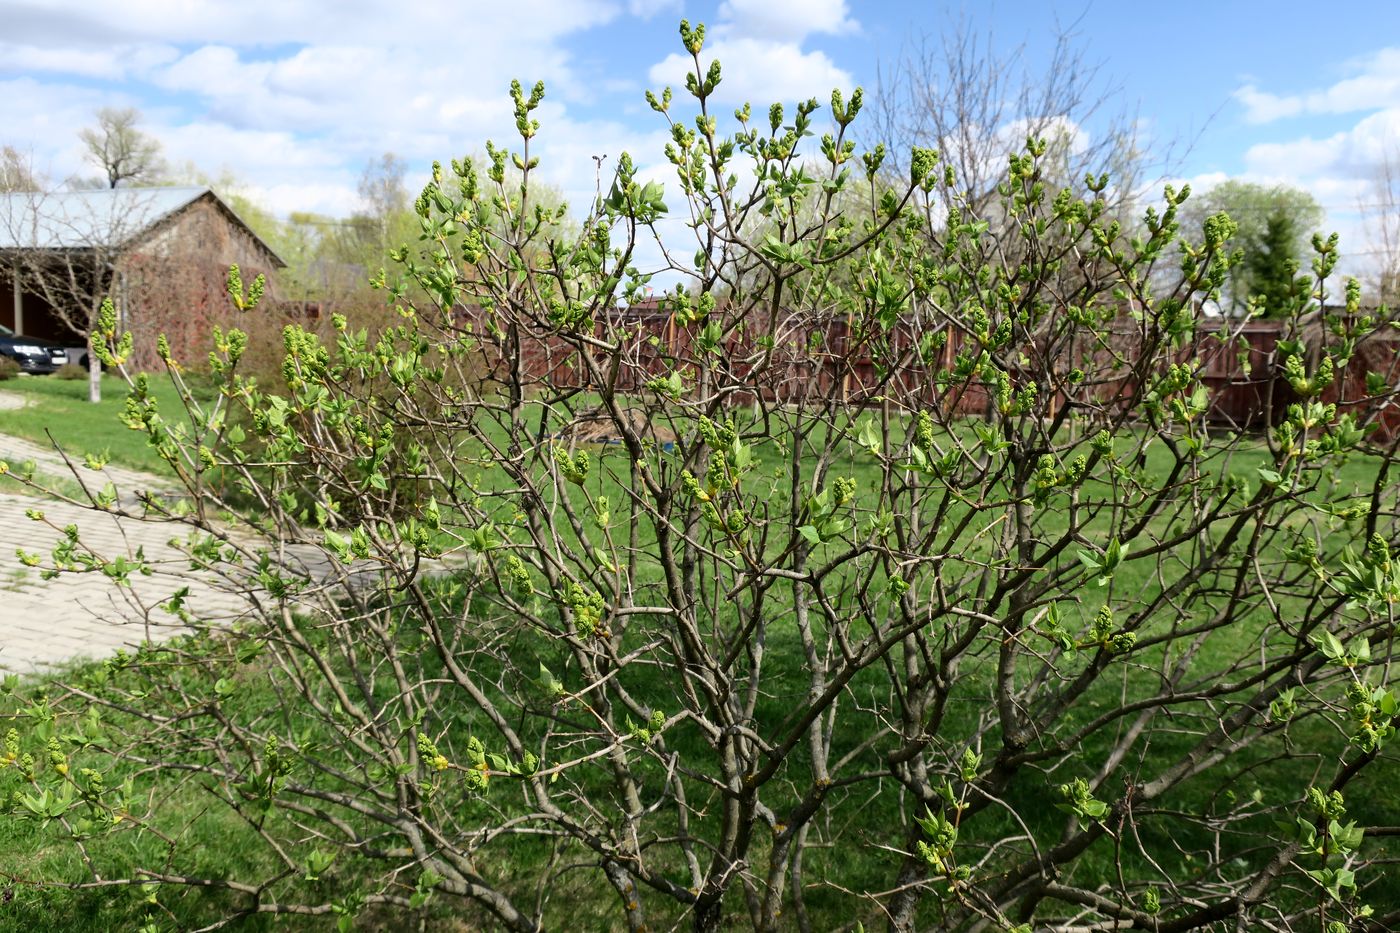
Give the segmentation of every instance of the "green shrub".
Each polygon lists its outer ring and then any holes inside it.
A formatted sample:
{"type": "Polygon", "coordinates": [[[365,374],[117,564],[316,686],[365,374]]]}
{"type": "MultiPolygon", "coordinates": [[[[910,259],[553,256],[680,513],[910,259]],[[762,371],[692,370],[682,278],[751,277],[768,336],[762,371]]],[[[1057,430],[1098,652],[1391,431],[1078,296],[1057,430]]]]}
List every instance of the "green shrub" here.
{"type": "MultiPolygon", "coordinates": [[[[848,138],[863,98],[832,94],[830,135],[817,140],[816,100],[721,126],[712,98],[721,69],[699,65],[704,32],[684,25],[693,111],[648,95],[670,128],[673,202],[624,155],[580,225],[530,200],[541,89],[513,88],[519,146],[436,170],[418,201],[421,247],[395,251],[397,326],[372,336],[338,319],[329,338],[289,327],[277,381],[245,379],[246,334],[219,333],[210,367],[214,402],[184,391],[184,412],[155,404],[148,376],[133,376],[123,419],[178,465],[195,503],[146,504],[152,518],[183,522],[191,564],[244,601],[237,633],[178,642],[86,669],[74,686],[0,699],[15,728],[0,769],[0,802],[53,849],[82,840],[82,867],[25,881],[152,881],[150,920],[175,903],[203,926],[261,911],[446,922],[487,929],[926,929],[1358,929],[1397,905],[1385,846],[1362,832],[1367,824],[1394,826],[1394,607],[1400,600],[1395,446],[1373,441],[1374,408],[1342,414],[1321,399],[1372,322],[1336,314],[1282,365],[1294,395],[1266,437],[1212,431],[1204,355],[1242,325],[1200,313],[1230,274],[1232,222],[1215,216],[1198,244],[1178,238],[1176,189],[1137,218],[1109,209],[1106,178],[1063,178],[1053,146],[1033,138],[1009,163],[994,209],[972,214],[934,152],[915,148],[898,175],[848,138]],[[666,291],[660,322],[617,312],[652,288],[641,252],[659,236],[672,249],[645,261],[692,285],[666,291]],[[217,860],[186,834],[193,817],[170,800],[244,831],[217,860]],[[240,490],[224,498],[207,480],[214,470],[240,490]]],[[[139,579],[143,554],[91,556],[78,529],[50,554],[22,554],[41,569],[139,579]]],[[[202,619],[197,597],[173,587],[153,604],[125,588],[137,617],[202,619]]],[[[1326,289],[1337,258],[1334,240],[1321,242],[1312,288],[1295,290],[1294,323],[1326,289]]],[[[228,286],[238,308],[256,302],[235,268],[228,286]]]]}
{"type": "Polygon", "coordinates": [[[54,377],[60,380],[69,381],[75,381],[89,378],[89,372],[84,368],[75,364],[69,363],[65,363],[55,371],[54,377]]]}
{"type": "Polygon", "coordinates": [[[0,381],[7,380],[18,376],[23,372],[20,364],[11,358],[6,356],[0,356],[0,381]]]}

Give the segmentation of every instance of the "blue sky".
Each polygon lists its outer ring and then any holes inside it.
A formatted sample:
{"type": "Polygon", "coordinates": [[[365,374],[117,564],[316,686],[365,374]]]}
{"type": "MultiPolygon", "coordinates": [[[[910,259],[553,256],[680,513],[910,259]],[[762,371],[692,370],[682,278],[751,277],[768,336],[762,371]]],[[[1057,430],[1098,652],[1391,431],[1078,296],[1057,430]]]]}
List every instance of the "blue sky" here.
{"type": "Polygon", "coordinates": [[[1021,45],[1031,66],[1045,63],[1058,25],[1072,28],[1121,107],[1136,112],[1153,151],[1177,153],[1163,172],[1203,187],[1229,176],[1299,185],[1314,192],[1356,253],[1364,255],[1368,231],[1357,205],[1370,202],[1369,181],[1386,153],[1400,153],[1400,4],[1348,2],[1311,3],[1177,2],[1167,8],[1126,3],[1005,2],[967,5],[829,0],[511,0],[504,2],[313,3],[294,0],[49,0],[0,4],[0,141],[28,154],[38,169],[59,180],[83,170],[76,134],[100,105],[138,106],[171,160],[214,176],[228,171],[269,208],[345,214],[357,207],[356,178],[367,160],[389,149],[399,154],[420,174],[436,159],[482,150],[484,139],[510,136],[507,86],[511,77],[548,82],[541,146],[545,175],[577,199],[592,189],[594,156],[629,150],[645,165],[659,161],[665,128],[641,99],[644,89],[679,80],[677,21],[683,16],[710,24],[710,47],[725,63],[725,99],[826,98],[833,84],[874,88],[881,64],[890,65],[921,35],[934,44],[962,16],[1006,53],[1021,45]]]}

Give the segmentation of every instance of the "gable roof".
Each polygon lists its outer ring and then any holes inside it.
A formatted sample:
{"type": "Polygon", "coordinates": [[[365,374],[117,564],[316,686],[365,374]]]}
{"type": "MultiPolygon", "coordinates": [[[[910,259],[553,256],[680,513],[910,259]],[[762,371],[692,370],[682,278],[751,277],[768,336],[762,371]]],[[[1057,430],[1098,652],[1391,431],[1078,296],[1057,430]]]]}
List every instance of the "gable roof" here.
{"type": "Polygon", "coordinates": [[[201,199],[208,197],[231,222],[242,228],[279,268],[286,264],[211,188],[203,186],[179,187],[134,187],[56,192],[51,193],[31,192],[0,193],[0,250],[71,250],[120,248],[201,199]]]}

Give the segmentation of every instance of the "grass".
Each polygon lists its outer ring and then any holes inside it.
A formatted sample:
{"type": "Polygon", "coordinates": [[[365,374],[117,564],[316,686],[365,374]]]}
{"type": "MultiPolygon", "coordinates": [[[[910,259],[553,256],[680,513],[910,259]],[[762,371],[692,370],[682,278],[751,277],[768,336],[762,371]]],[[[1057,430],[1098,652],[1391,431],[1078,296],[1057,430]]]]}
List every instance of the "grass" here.
{"type": "MultiPolygon", "coordinates": [[[[187,784],[177,790],[175,778],[158,777],[146,783],[155,795],[170,795],[161,808],[163,829],[190,842],[193,859],[180,868],[229,875],[238,868],[267,867],[256,861],[260,846],[243,844],[244,825],[187,784]]],[[[19,887],[11,901],[0,905],[0,930],[47,929],[93,931],[134,926],[148,918],[164,916],[134,892],[83,892],[19,887]]],[[[23,412],[0,412],[0,431],[9,431],[7,416],[25,415],[31,431],[44,410],[52,417],[92,415],[83,430],[63,429],[88,444],[107,444],[115,462],[141,465],[118,457],[121,432],[138,442],[127,455],[153,459],[142,435],[127,431],[114,421],[123,393],[115,385],[102,406],[87,406],[84,385],[23,380],[35,403],[23,412]]],[[[1251,751],[1233,756],[1205,780],[1182,786],[1168,801],[1182,812],[1200,816],[1224,805],[1215,792],[1230,774],[1239,798],[1258,788],[1271,803],[1295,800],[1310,776],[1299,772],[1303,760],[1267,762],[1251,751]]],[[[887,886],[896,862],[891,854],[861,843],[866,834],[857,830],[840,849],[813,848],[807,864],[808,881],[828,879],[854,891],[887,886]]],[[[79,879],[84,869],[72,846],[54,844],[54,837],[29,823],[0,819],[0,846],[12,871],[79,879]]],[[[790,717],[805,688],[804,658],[791,628],[774,624],[768,645],[768,678],[773,690],[765,696],[755,719],[776,729],[790,717]]],[[[1046,778],[1026,772],[1007,794],[1041,838],[1053,838],[1066,817],[1046,804],[1046,778]]],[[[1377,767],[1348,794],[1353,816],[1364,825],[1400,823],[1400,811],[1385,789],[1384,772],[1377,767]]],[[[626,455],[616,447],[595,448],[594,470],[585,491],[569,489],[579,507],[585,496],[607,495],[614,503],[627,501],[617,480],[629,474],[626,455]]],[[[945,727],[950,745],[970,732],[986,700],[987,677],[971,670],[953,700],[945,727]]],[[[870,842],[887,842],[900,817],[897,796],[891,789],[856,801],[861,825],[871,827],[870,842]]],[[[572,888],[566,879],[558,896],[580,928],[606,929],[612,904],[590,903],[597,889],[572,888]]],[[[1164,852],[1200,845],[1204,838],[1188,823],[1165,819],[1141,828],[1164,852]]],[[[1207,667],[1237,656],[1241,647],[1261,634],[1256,620],[1214,637],[1200,661],[1207,667]]],[[[538,849],[514,840],[493,854],[497,872],[527,874],[546,868],[538,849]]],[[[849,901],[830,887],[815,887],[807,900],[819,928],[848,920],[849,901]]],[[[170,891],[160,901],[183,925],[204,917],[219,903],[206,894],[170,891]]],[[[523,638],[513,649],[513,664],[527,673],[543,660],[559,675],[566,667],[549,642],[523,638]]],[[[237,704],[245,712],[275,707],[279,701],[267,678],[248,668],[237,704]]],[[[1105,756],[1115,736],[1108,730],[1091,737],[1055,781],[1088,771],[1105,756]]],[[[1101,843],[1073,867],[1075,881],[1111,878],[1116,863],[1110,843],[1101,843]]],[[[1085,699],[1082,714],[1091,715],[1120,702],[1120,690],[1132,690],[1126,668],[1122,680],[1107,676],[1085,699]]],[[[670,687],[663,676],[640,664],[627,673],[637,681],[628,685],[638,697],[665,705],[670,687]]],[[[102,854],[121,866],[152,855],[152,840],[126,837],[101,843],[102,854]]],[[[1154,594],[1153,561],[1125,566],[1113,586],[1121,594],[1154,594]]],[[[697,731],[681,725],[666,734],[669,747],[702,764],[709,759],[708,747],[697,731]]],[[[870,668],[853,681],[850,693],[872,707],[882,702],[889,682],[880,668],[870,668]]],[[[1019,831],[1012,819],[989,811],[965,837],[969,842],[988,842],[1019,831]]],[[[1124,768],[1183,753],[1192,738],[1165,729],[1140,760],[1126,763],[1124,768]]],[[[1334,480],[1344,489],[1364,489],[1374,477],[1375,464],[1357,456],[1341,467],[1334,480]]],[[[1254,471],[1266,461],[1262,445],[1248,445],[1229,469],[1257,482],[1254,471]]],[[[1338,743],[1339,736],[1318,719],[1299,724],[1294,740],[1338,743]]],[[[858,454],[839,466],[869,490],[874,481],[874,461],[858,454]]],[[[851,747],[860,741],[858,716],[839,719],[838,747],[851,747]]],[[[1104,595],[1099,591],[1082,595],[1082,611],[1090,614],[1104,595]]],[[[801,782],[802,750],[788,763],[794,781],[801,782]]],[[[1169,868],[1184,875],[1197,867],[1165,856],[1169,868]]],[[[444,718],[457,718],[469,732],[470,711],[443,711],[444,718]]],[[[659,790],[659,774],[642,769],[650,793],[659,790]]],[[[1165,453],[1159,449],[1149,456],[1148,469],[1162,469],[1165,453]]],[[[1271,818],[1261,817],[1255,830],[1270,833],[1271,818]]],[[[331,921],[309,920],[297,924],[314,929],[331,921]]],[[[23,693],[30,699],[44,687],[30,684],[23,693]]],[[[605,777],[599,776],[600,794],[611,793],[605,777]]],[[[1138,866],[1129,859],[1124,864],[1130,876],[1138,866]]],[[[297,729],[318,727],[310,718],[297,729]]],[[[271,921],[239,927],[261,929],[271,921]]],[[[1052,519],[1044,530],[1058,530],[1052,519]]]]}
{"type": "MultiPolygon", "coordinates": [[[[0,931],[56,929],[84,933],[135,928],[148,920],[162,921],[161,930],[191,928],[214,920],[218,907],[232,903],[222,895],[170,886],[158,890],[159,908],[134,889],[79,891],[17,885],[0,909],[0,931]]],[[[161,831],[181,840],[181,855],[170,864],[170,871],[238,878],[241,871],[271,873],[272,859],[244,824],[192,783],[168,775],[145,778],[140,787],[156,799],[161,831]]],[[[807,858],[808,907],[819,929],[834,928],[849,918],[850,903],[824,880],[852,890],[877,889],[887,882],[897,862],[891,854],[862,843],[867,834],[857,830],[838,849],[814,848],[807,858]]],[[[5,871],[24,876],[83,878],[86,872],[76,850],[53,832],[21,820],[0,819],[0,850],[5,853],[5,871]]],[[[561,878],[553,900],[572,917],[571,929],[606,930],[615,907],[610,894],[584,885],[583,875],[561,878]]],[[[109,877],[139,864],[164,863],[164,850],[153,836],[131,832],[88,844],[109,877]]],[[[1273,799],[1287,799],[1299,792],[1299,775],[1279,766],[1260,773],[1243,755],[1223,767],[1235,777],[1240,798],[1259,786],[1273,799]]],[[[515,839],[491,850],[486,861],[493,877],[527,877],[549,868],[541,848],[515,839]]],[[[1050,807],[1035,805],[1045,797],[1038,775],[1027,774],[1012,787],[1006,798],[1020,808],[1037,834],[1052,838],[1065,817],[1050,807]]],[[[1396,822],[1396,811],[1381,773],[1373,773],[1349,795],[1353,816],[1366,825],[1396,822]]],[[[226,708],[232,719],[245,720],[261,708],[274,708],[279,699],[261,667],[244,668],[236,697],[226,708]]],[[[900,818],[893,786],[848,802],[860,806],[859,824],[871,828],[870,843],[883,842],[900,818]]],[[[801,655],[790,632],[777,629],[769,644],[774,685],[803,676],[801,655]]],[[[441,900],[426,919],[428,930],[494,929],[493,925],[462,905],[441,900]]],[[[975,719],[981,702],[975,677],[957,698],[945,731],[963,735],[975,719]]],[[[1170,821],[1144,820],[1141,833],[1169,853],[1173,843],[1196,843],[1192,830],[1170,821]]],[[[1113,851],[1105,841],[1074,867],[1073,881],[1088,875],[1111,878],[1113,851]]],[[[1011,819],[991,812],[965,838],[971,844],[1018,833],[1011,819]]],[[[667,732],[668,750],[704,761],[707,747],[696,733],[681,727],[667,732]]],[[[791,699],[779,689],[766,699],[758,712],[759,721],[780,722],[792,709],[791,699]]],[[[1205,814],[1220,802],[1188,787],[1172,801],[1188,813],[1205,814]]],[[[469,824],[494,816],[479,803],[466,798],[454,803],[455,814],[469,824]]],[[[852,686],[852,694],[879,697],[880,671],[867,671],[852,686]]],[[[660,770],[643,764],[638,770],[648,797],[660,790],[660,770]]],[[[353,862],[336,868],[331,884],[353,886],[357,869],[353,862]]],[[[355,929],[397,929],[393,920],[362,916],[355,929]]],[[[236,930],[282,929],[268,917],[241,922],[236,930]]],[[[296,929],[334,929],[331,919],[298,918],[296,929]]],[[[1080,753],[1085,761],[1100,761],[1105,742],[1092,741],[1080,753]]],[[[860,738],[847,718],[836,743],[848,747],[860,738]]],[[[296,723],[296,730],[313,743],[321,733],[310,719],[296,723]]],[[[614,789],[599,773],[596,802],[608,801],[614,789]]],[[[509,807],[509,787],[492,789],[492,805],[509,807]]],[[[519,662],[539,660],[538,645],[521,645],[519,662]]],[[[106,726],[116,732],[139,725],[114,715],[106,726]]],[[[1168,737],[1154,748],[1157,754],[1177,752],[1182,748],[1168,737]]],[[[441,710],[443,718],[461,716],[463,727],[469,724],[471,712],[441,710]]],[[[1089,699],[1094,707],[1114,701],[1109,690],[1089,699]]],[[[65,680],[81,683],[92,666],[66,674],[65,680]]],[[[803,764],[800,750],[789,766],[800,782],[803,764]]],[[[1184,873],[1194,870],[1192,864],[1165,860],[1167,867],[1184,873]]],[[[29,702],[44,690],[39,684],[24,691],[29,702]]],[[[766,843],[761,836],[753,855],[761,860],[766,843]]],[[[1272,823],[1265,817],[1256,829],[1268,833],[1272,823]]],[[[1131,876],[1139,866],[1128,858],[1124,866],[1131,876]]],[[[878,916],[866,916],[867,928],[878,922],[878,916]]]]}
{"type": "MultiPolygon", "coordinates": [[[[1344,755],[1345,738],[1330,724],[1315,716],[1290,727],[1289,738],[1298,748],[1319,750],[1315,762],[1306,755],[1273,760],[1260,747],[1239,751],[1195,781],[1187,781],[1160,802],[1167,810],[1199,819],[1247,800],[1256,790],[1267,805],[1289,807],[1314,776],[1313,768],[1344,755]]],[[[1118,738],[1116,726],[1090,736],[1051,778],[1029,769],[1013,783],[1007,797],[1041,839],[1055,839],[1066,820],[1046,790],[1074,776],[1090,777],[1118,738]]],[[[806,684],[801,648],[790,630],[775,624],[769,631],[766,683],[770,688],[755,717],[764,734],[780,734],[806,684]],[[796,684],[796,693],[784,692],[783,684],[796,684]]],[[[837,851],[816,849],[807,860],[808,879],[828,878],[853,891],[888,886],[893,864],[888,854],[853,844],[837,851]]],[[[1185,853],[1208,848],[1211,839],[1200,824],[1168,815],[1144,818],[1138,832],[1157,850],[1158,863],[1182,878],[1204,870],[1185,853]]],[[[1068,725],[1148,694],[1154,667],[1161,661],[1165,647],[1139,657],[1137,666],[1107,675],[1084,697],[1068,725]]],[[[1085,617],[1091,616],[1109,593],[1123,610],[1159,594],[1158,563],[1150,559],[1127,563],[1116,573],[1111,590],[1089,589],[1063,595],[1085,617]]],[[[1269,628],[1267,617],[1258,613],[1211,635],[1197,662],[1202,673],[1222,670],[1263,639],[1285,639],[1285,634],[1269,628]]],[[[1213,721],[1210,710],[1180,708],[1160,718],[1166,727],[1122,766],[1125,774],[1140,768],[1145,773],[1186,753],[1197,739],[1182,728],[1191,715],[1213,721]]],[[[967,736],[988,700],[989,674],[970,665],[960,689],[952,699],[944,730],[955,753],[959,735],[967,736]]],[[[1129,853],[1120,853],[1105,839],[1074,864],[1067,879],[1093,886],[1114,878],[1119,858],[1128,877],[1153,876],[1153,867],[1129,853]]],[[[1400,809],[1389,797],[1374,792],[1388,781],[1385,766],[1376,766],[1348,793],[1350,816],[1364,825],[1393,825],[1400,817],[1400,809]]],[[[594,446],[595,469],[583,491],[574,493],[574,507],[582,511],[585,496],[606,495],[613,503],[627,498],[613,477],[627,477],[629,464],[620,450],[594,446]]],[[[1322,479],[1340,499],[1366,492],[1375,480],[1377,462],[1364,456],[1351,456],[1322,479]]],[[[1227,463],[1217,461],[1212,469],[1235,475],[1259,489],[1258,469],[1271,462],[1264,444],[1245,439],[1227,463]]],[[[1224,870],[1255,864],[1261,855],[1249,847],[1274,833],[1273,813],[1261,813],[1247,825],[1255,836],[1226,839],[1226,853],[1239,853],[1224,870]]],[[[987,810],[963,839],[984,844],[1019,833],[1021,828],[1005,813],[987,810]]],[[[887,831],[901,820],[893,792],[863,803],[860,823],[887,831]]],[[[857,676],[850,689],[870,708],[878,708],[889,685],[882,671],[870,669],[857,676]]],[[[859,453],[833,466],[833,474],[850,473],[867,491],[877,482],[874,460],[859,453]]],[[[808,909],[835,921],[848,906],[830,889],[818,889],[808,897],[808,909]]],[[[668,747],[705,760],[704,742],[681,727],[668,734],[668,747]]],[[[1046,511],[1039,531],[1051,541],[1065,530],[1064,515],[1046,511]]],[[[666,684],[628,683],[634,696],[666,701],[666,684]]],[[[1145,470],[1162,474],[1170,464],[1167,450],[1156,444],[1148,453],[1145,470]]],[[[837,747],[853,747],[863,736],[849,732],[860,721],[846,718],[838,728],[837,747]]],[[[1395,906],[1397,891],[1373,890],[1366,895],[1374,907],[1395,906]]],[[[542,645],[523,646],[515,662],[523,669],[532,669],[542,645]]],[[[800,785],[803,762],[800,750],[789,761],[800,785]]],[[[1140,635],[1148,636],[1172,621],[1164,618],[1140,635]]],[[[976,548],[959,554],[958,561],[977,560],[976,548]]],[[[1104,794],[1112,799],[1121,789],[1111,780],[1104,794]]],[[[780,504],[785,493],[780,484],[771,490],[780,504]]],[[[1383,857],[1385,840],[1370,843],[1383,857]]],[[[1103,534],[1102,523],[1091,523],[1086,529],[1103,534]]],[[[1156,536],[1166,530],[1157,523],[1148,532],[1156,536]]],[[[783,796],[767,801],[780,811],[783,796]]],[[[1085,497],[1105,491],[1085,488],[1085,497]]],[[[639,589],[654,581],[635,581],[639,589]]],[[[1196,610],[1209,609],[1207,599],[1196,610]]]]}
{"type": "MultiPolygon", "coordinates": [[[[168,469],[149,444],[144,433],[127,429],[119,420],[127,394],[125,382],[107,374],[102,381],[102,402],[95,404],[88,401],[88,383],[84,380],[61,380],[48,376],[18,378],[0,383],[0,391],[22,396],[28,403],[22,408],[0,410],[0,433],[25,438],[46,447],[54,443],[80,458],[87,453],[106,453],[114,464],[161,475],[168,469]]],[[[156,378],[151,380],[153,393],[164,412],[180,411],[178,396],[167,380],[156,378]]]]}

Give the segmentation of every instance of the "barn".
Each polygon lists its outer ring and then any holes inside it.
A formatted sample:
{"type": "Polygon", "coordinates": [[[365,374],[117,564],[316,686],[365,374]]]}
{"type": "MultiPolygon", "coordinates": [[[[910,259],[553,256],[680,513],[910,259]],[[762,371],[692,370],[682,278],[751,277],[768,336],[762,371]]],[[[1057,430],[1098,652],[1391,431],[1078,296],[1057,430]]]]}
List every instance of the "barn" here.
{"type": "Polygon", "coordinates": [[[230,264],[239,264],[247,282],[260,272],[269,278],[286,263],[214,191],[206,187],[118,188],[114,189],[0,194],[0,323],[19,334],[52,340],[74,348],[69,357],[79,363],[94,310],[104,294],[113,297],[122,329],[133,332],[138,350],[132,363],[139,368],[153,368],[156,333],[165,334],[178,358],[206,350],[210,328],[228,314],[223,282],[230,264]]]}

